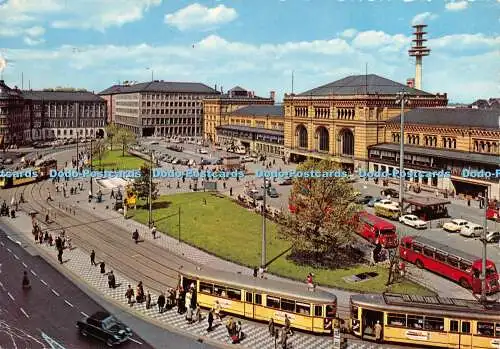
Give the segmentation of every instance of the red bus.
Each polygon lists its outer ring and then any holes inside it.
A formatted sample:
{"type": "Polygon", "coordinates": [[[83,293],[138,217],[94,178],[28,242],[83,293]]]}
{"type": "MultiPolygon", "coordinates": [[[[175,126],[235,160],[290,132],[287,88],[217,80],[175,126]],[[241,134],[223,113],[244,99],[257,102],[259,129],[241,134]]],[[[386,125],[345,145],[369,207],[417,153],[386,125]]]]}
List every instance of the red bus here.
{"type": "Polygon", "coordinates": [[[363,211],[358,214],[358,218],[359,222],[357,229],[357,233],[362,236],[366,239],[375,244],[380,243],[381,246],[385,248],[396,248],[398,245],[398,237],[396,231],[396,227],[391,223],[374,215],[364,211],[363,211]]]}
{"type": "MultiPolygon", "coordinates": [[[[481,283],[482,259],[462,251],[456,250],[421,236],[406,236],[401,239],[399,254],[401,258],[411,263],[441,275],[458,283],[465,288],[471,289],[475,293],[481,293],[481,283]]],[[[489,295],[500,291],[499,278],[495,265],[492,261],[487,260],[486,265],[486,291],[489,295]]]]}
{"type": "Polygon", "coordinates": [[[500,202],[497,202],[495,206],[495,203],[491,203],[487,209],[486,214],[487,219],[491,220],[498,221],[500,222],[500,202]]]}

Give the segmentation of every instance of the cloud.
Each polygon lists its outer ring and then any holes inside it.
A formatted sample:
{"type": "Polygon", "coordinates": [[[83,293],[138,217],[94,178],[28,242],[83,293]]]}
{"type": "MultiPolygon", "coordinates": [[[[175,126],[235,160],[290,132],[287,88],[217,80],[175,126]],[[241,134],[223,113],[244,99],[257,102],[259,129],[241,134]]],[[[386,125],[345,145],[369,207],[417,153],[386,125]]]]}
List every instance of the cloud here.
{"type": "Polygon", "coordinates": [[[357,33],[357,30],[352,28],[350,28],[345,30],[339,35],[345,38],[350,38],[354,37],[357,33]]]}
{"type": "Polygon", "coordinates": [[[412,25],[423,24],[427,21],[433,20],[437,18],[439,16],[430,12],[423,12],[425,13],[421,13],[414,16],[411,22],[412,25]]]}
{"type": "Polygon", "coordinates": [[[45,40],[43,39],[34,39],[27,36],[28,37],[24,37],[24,43],[30,46],[35,46],[45,42],[45,40]]]}
{"type": "Polygon", "coordinates": [[[225,5],[218,5],[217,7],[209,8],[198,3],[194,3],[173,13],[165,15],[164,22],[182,31],[190,29],[211,29],[222,24],[228,23],[236,19],[238,15],[235,9],[226,7],[225,5]]]}
{"type": "Polygon", "coordinates": [[[0,4],[0,17],[2,21],[0,25],[0,36],[20,36],[24,34],[26,29],[35,26],[50,26],[56,28],[69,28],[92,29],[103,31],[107,28],[115,26],[121,26],[127,23],[140,20],[149,8],[160,5],[163,0],[112,0],[108,1],[98,0],[80,0],[76,1],[60,0],[13,0],[0,4]]]}
{"type": "Polygon", "coordinates": [[[42,36],[45,32],[45,28],[39,26],[35,26],[25,30],[25,33],[30,36],[33,37],[37,37],[42,36]]]}
{"type": "MultiPolygon", "coordinates": [[[[225,90],[235,85],[245,86],[261,95],[267,95],[269,89],[275,89],[278,93],[289,92],[291,71],[295,71],[295,91],[300,92],[354,74],[364,74],[367,63],[369,72],[403,83],[414,74],[414,60],[408,58],[409,38],[402,34],[387,33],[380,31],[357,32],[353,39],[344,39],[341,33],[327,40],[301,41],[261,44],[253,44],[241,41],[232,41],[218,35],[209,35],[193,44],[145,45],[85,45],[77,49],[69,45],[54,48],[30,47],[8,50],[9,59],[16,60],[16,66],[4,72],[6,81],[17,81],[21,71],[32,77],[32,87],[37,88],[77,84],[90,90],[101,90],[120,80],[148,81],[152,73],[144,68],[151,67],[156,78],[174,81],[201,81],[211,86],[215,84],[225,86],[225,90]],[[55,70],[61,74],[52,74],[55,70]]],[[[432,51],[430,56],[424,58],[423,89],[430,92],[447,92],[451,101],[470,102],[479,97],[487,98],[500,94],[497,84],[490,77],[498,71],[498,45],[500,36],[489,36],[482,34],[457,34],[453,36],[436,37],[428,41],[432,51]]]]}
{"type": "Polygon", "coordinates": [[[458,11],[465,10],[468,6],[468,1],[454,1],[452,2],[448,2],[445,6],[446,10],[451,11],[458,11]]]}

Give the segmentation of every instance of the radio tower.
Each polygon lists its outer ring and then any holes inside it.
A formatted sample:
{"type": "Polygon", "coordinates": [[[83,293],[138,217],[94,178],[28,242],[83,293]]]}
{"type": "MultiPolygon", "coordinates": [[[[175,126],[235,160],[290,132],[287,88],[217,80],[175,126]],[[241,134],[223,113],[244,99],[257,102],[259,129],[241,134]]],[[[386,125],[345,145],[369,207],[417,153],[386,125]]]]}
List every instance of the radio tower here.
{"type": "Polygon", "coordinates": [[[428,26],[424,24],[420,24],[418,25],[414,25],[415,30],[413,34],[414,38],[412,41],[413,45],[408,52],[410,57],[416,57],[415,76],[415,88],[421,90],[422,88],[422,57],[429,55],[431,50],[424,45],[427,40],[423,36],[428,33],[423,30],[428,26]]]}

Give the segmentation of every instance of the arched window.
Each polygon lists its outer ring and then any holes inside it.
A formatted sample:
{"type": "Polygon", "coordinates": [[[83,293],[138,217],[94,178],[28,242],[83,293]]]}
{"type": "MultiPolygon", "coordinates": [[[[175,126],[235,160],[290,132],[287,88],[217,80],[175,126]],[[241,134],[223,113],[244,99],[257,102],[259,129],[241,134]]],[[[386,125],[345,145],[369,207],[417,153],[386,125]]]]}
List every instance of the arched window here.
{"type": "Polygon", "coordinates": [[[297,143],[299,148],[307,148],[308,146],[308,135],[307,130],[304,125],[299,125],[298,127],[297,125],[296,131],[297,143]]]}
{"type": "Polygon", "coordinates": [[[341,154],[344,155],[350,156],[354,155],[354,136],[351,130],[349,129],[343,129],[340,133],[341,150],[341,154]]]}
{"type": "Polygon", "coordinates": [[[484,152],[485,150],[485,145],[484,141],[480,141],[480,152],[484,152]]]}
{"type": "Polygon", "coordinates": [[[486,150],[489,154],[491,151],[491,146],[490,142],[486,142],[486,150]]]}
{"type": "Polygon", "coordinates": [[[316,133],[316,149],[319,151],[329,151],[329,133],[328,131],[325,127],[321,126],[317,128],[316,133]]]}
{"type": "Polygon", "coordinates": [[[455,150],[456,148],[456,139],[453,139],[452,142],[452,146],[455,150]]]}
{"type": "Polygon", "coordinates": [[[492,152],[496,154],[498,150],[498,146],[496,142],[495,142],[493,143],[492,144],[492,152]]]}

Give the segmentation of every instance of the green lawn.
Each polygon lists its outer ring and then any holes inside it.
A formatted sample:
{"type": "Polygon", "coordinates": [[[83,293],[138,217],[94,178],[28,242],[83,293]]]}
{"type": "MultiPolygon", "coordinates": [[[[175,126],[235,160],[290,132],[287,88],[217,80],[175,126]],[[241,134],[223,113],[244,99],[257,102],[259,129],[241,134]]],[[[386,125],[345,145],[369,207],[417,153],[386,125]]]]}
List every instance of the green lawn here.
{"type": "Polygon", "coordinates": [[[113,169],[122,170],[134,170],[139,169],[144,164],[144,160],[138,157],[130,155],[125,152],[125,156],[122,156],[122,150],[107,150],[102,156],[101,162],[95,154],[93,161],[93,165],[96,169],[101,167],[105,170],[113,169]]]}
{"type": "MultiPolygon", "coordinates": [[[[153,218],[158,230],[177,238],[179,229],[178,218],[178,211],[181,206],[181,240],[211,253],[246,266],[254,267],[260,265],[261,235],[262,217],[249,211],[226,198],[221,198],[205,193],[188,193],[160,197],[154,204],[153,218]]],[[[271,273],[303,281],[309,272],[313,272],[317,283],[324,285],[353,290],[376,292],[385,292],[385,283],[387,279],[387,270],[382,267],[370,267],[363,265],[349,269],[329,270],[298,266],[285,258],[291,243],[277,238],[277,227],[275,223],[267,221],[267,254],[268,260],[278,257],[268,266],[271,273]],[[355,284],[345,282],[342,277],[367,271],[377,271],[380,275],[373,279],[355,284]]],[[[395,292],[425,295],[433,295],[431,291],[411,282],[403,282],[392,286],[391,291],[395,292]]],[[[144,224],[148,223],[148,213],[147,209],[138,208],[136,212],[129,211],[133,218],[144,224]]]]}

